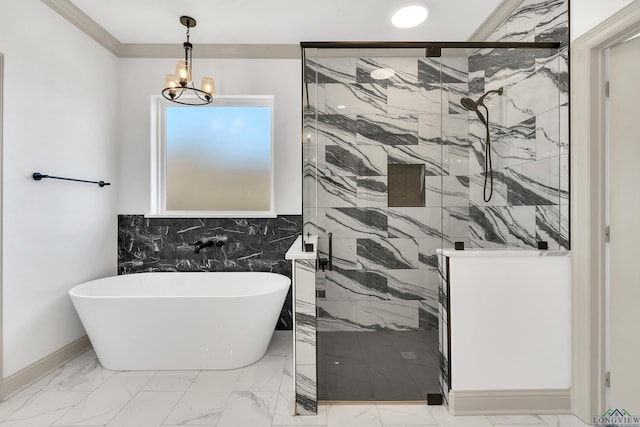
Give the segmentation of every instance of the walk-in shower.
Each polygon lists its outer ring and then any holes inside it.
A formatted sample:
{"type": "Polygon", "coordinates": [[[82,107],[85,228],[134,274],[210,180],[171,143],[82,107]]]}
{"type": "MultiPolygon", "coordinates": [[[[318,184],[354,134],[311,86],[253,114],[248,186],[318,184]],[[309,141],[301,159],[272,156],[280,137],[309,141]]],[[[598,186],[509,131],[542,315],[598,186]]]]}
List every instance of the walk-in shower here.
{"type": "Polygon", "coordinates": [[[566,109],[565,72],[561,65],[556,43],[303,43],[303,235],[318,235],[319,256],[330,262],[316,272],[317,381],[319,401],[437,401],[441,392],[439,376],[447,356],[438,348],[440,299],[437,248],[469,247],[535,248],[544,240],[550,249],[566,247],[566,228],[561,220],[568,189],[559,162],[563,153],[560,118],[566,109]],[[485,180],[492,178],[493,184],[486,189],[485,180]]]}

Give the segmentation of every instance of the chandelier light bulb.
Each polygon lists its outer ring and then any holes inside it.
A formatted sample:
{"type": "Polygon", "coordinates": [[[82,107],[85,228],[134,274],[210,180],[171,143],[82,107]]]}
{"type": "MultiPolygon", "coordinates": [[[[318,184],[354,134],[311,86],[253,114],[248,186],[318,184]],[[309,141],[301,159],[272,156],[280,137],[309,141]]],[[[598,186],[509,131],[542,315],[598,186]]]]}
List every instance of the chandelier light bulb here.
{"type": "Polygon", "coordinates": [[[183,87],[192,82],[191,78],[190,67],[185,60],[178,60],[176,67],[176,74],[178,83],[183,87]]]}
{"type": "Polygon", "coordinates": [[[201,86],[201,90],[209,94],[210,95],[214,95],[215,93],[215,84],[213,78],[209,77],[203,77],[202,80],[201,86]]]}
{"type": "Polygon", "coordinates": [[[165,88],[169,88],[168,94],[172,100],[175,96],[177,92],[176,88],[178,87],[178,83],[177,83],[175,74],[167,74],[165,78],[165,88]]]}

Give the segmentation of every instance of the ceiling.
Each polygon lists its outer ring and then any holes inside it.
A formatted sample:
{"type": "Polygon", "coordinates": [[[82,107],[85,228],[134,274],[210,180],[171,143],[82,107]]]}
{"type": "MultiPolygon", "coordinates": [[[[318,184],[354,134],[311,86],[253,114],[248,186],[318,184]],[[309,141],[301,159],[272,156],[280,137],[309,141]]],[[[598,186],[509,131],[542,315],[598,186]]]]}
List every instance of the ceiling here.
{"type": "Polygon", "coordinates": [[[172,0],[68,0],[123,44],[158,44],[182,42],[185,37],[185,28],[179,22],[180,15],[189,15],[197,20],[197,27],[191,30],[191,41],[195,44],[201,43],[218,44],[297,44],[302,41],[466,41],[474,32],[501,4],[515,0],[418,0],[429,9],[429,17],[425,22],[413,29],[396,29],[390,23],[391,13],[401,5],[417,2],[412,0],[172,0]]]}

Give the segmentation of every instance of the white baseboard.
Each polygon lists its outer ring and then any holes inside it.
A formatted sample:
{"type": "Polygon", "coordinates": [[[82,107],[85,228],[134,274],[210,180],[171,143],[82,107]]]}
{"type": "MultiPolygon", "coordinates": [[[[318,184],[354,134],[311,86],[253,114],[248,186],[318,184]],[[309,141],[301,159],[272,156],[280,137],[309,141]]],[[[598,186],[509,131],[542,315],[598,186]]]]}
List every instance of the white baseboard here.
{"type": "Polygon", "coordinates": [[[449,391],[449,412],[454,415],[496,415],[519,414],[571,414],[571,393],[569,389],[564,390],[522,390],[480,391],[449,391]]]}
{"type": "Polygon", "coordinates": [[[0,401],[6,400],[29,386],[64,364],[91,348],[91,344],[87,336],[83,336],[60,349],[5,378],[0,381],[0,401]]]}

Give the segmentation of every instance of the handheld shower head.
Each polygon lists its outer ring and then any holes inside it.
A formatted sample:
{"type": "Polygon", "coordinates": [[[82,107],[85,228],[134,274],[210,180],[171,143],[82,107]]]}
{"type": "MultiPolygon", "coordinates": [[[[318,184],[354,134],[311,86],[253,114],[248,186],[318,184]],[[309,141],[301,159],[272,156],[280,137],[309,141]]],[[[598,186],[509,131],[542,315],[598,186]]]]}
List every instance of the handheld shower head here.
{"type": "Polygon", "coordinates": [[[466,97],[462,97],[460,101],[461,105],[466,109],[470,111],[477,111],[477,103],[470,98],[466,97]]]}
{"type": "Polygon", "coordinates": [[[466,97],[461,98],[460,103],[466,110],[478,112],[478,106],[484,106],[483,102],[486,97],[490,94],[497,93],[495,94],[502,95],[503,93],[503,88],[501,87],[496,90],[492,90],[488,91],[481,96],[476,102],[470,98],[466,97]]]}
{"type": "Polygon", "coordinates": [[[484,125],[486,130],[485,151],[485,167],[484,190],[483,194],[485,203],[491,199],[493,192],[493,171],[491,157],[489,123],[489,109],[484,105],[483,101],[489,94],[496,93],[499,95],[503,95],[503,88],[501,87],[495,90],[490,90],[485,93],[476,101],[466,97],[461,98],[460,101],[461,106],[467,110],[475,112],[479,119],[484,125]],[[479,111],[479,107],[483,107],[486,113],[486,117],[479,111]]]}
{"type": "Polygon", "coordinates": [[[487,122],[485,118],[479,110],[480,105],[484,106],[484,105],[472,100],[472,99],[466,97],[462,98],[461,98],[460,102],[463,107],[468,110],[476,113],[478,117],[485,126],[487,125],[487,122]]]}

